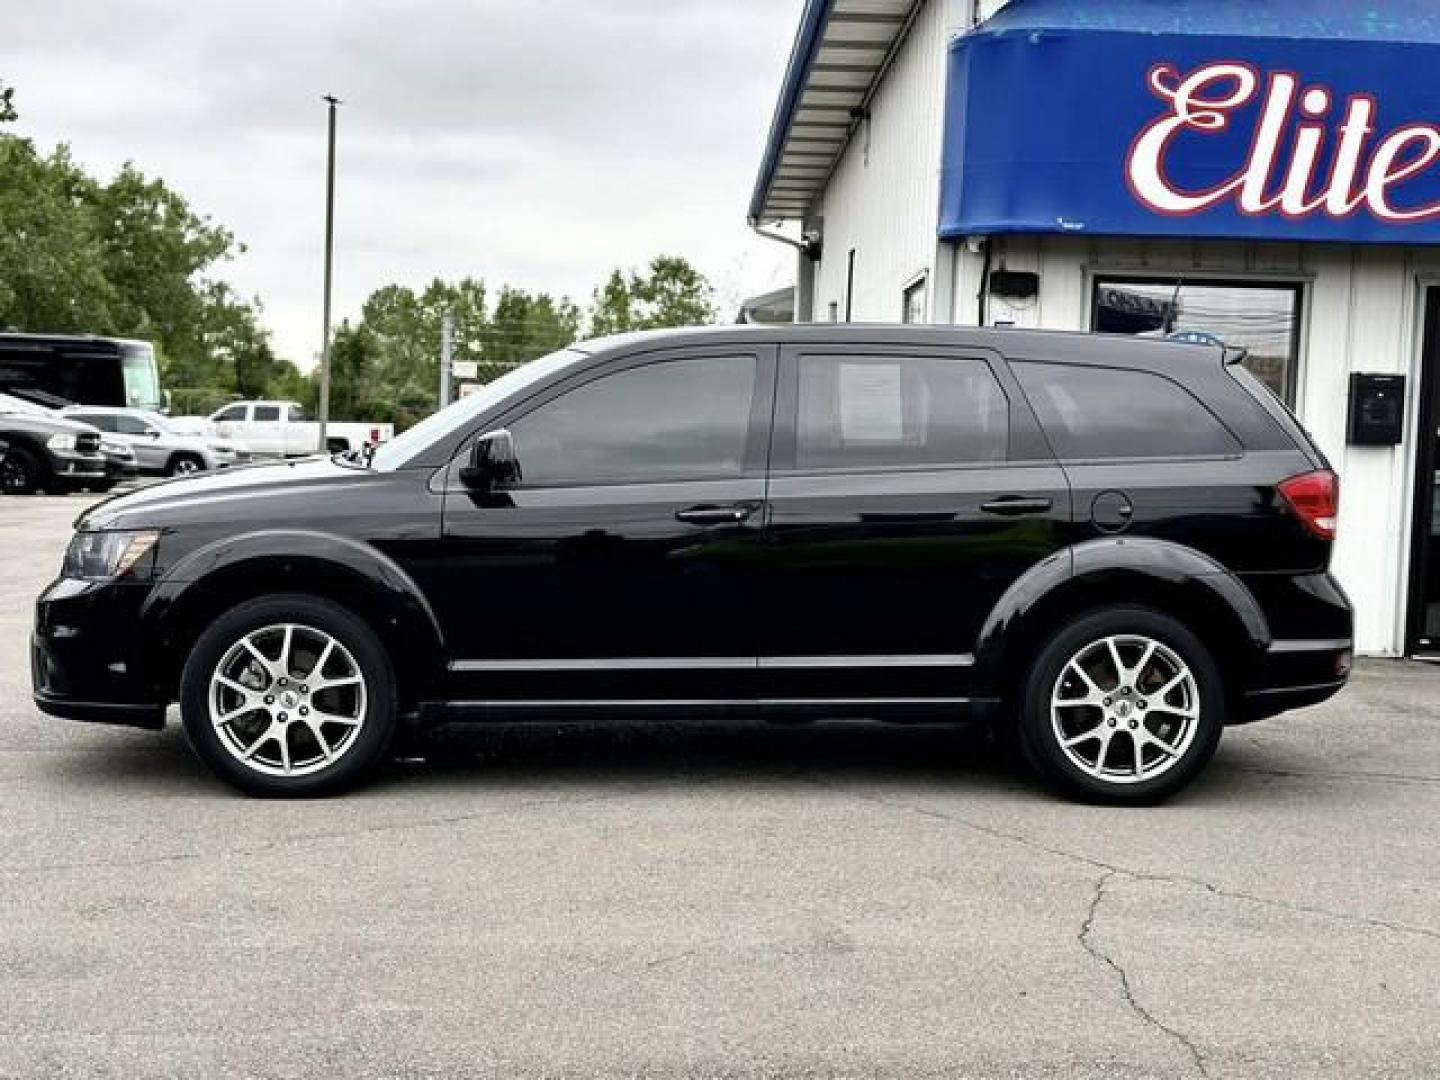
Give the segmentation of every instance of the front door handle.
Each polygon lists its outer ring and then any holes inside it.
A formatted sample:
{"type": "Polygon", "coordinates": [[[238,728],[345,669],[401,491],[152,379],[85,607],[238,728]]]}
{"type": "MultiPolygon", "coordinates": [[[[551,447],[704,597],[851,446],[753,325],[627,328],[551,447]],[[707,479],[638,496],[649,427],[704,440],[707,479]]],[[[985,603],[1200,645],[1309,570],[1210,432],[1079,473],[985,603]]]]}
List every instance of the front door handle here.
{"type": "Polygon", "coordinates": [[[754,514],[756,506],[748,504],[736,504],[720,505],[704,504],[683,509],[676,512],[676,519],[687,524],[706,525],[740,524],[746,521],[754,514]]]}
{"type": "Polygon", "coordinates": [[[982,504],[981,509],[984,513],[1000,516],[1021,516],[1045,513],[1052,509],[1053,504],[1051,499],[1042,497],[1004,496],[982,504]]]}

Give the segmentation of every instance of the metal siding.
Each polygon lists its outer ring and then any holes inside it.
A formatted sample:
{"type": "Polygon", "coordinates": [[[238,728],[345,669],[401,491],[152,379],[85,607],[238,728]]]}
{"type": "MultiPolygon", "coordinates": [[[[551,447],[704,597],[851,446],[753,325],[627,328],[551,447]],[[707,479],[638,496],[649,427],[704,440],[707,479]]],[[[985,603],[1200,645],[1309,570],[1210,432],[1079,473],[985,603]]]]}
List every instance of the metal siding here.
{"type": "Polygon", "coordinates": [[[816,318],[825,319],[829,303],[837,302],[843,318],[848,251],[856,250],[853,321],[897,321],[901,318],[902,289],[919,271],[933,271],[938,219],[938,176],[945,73],[945,51],[952,5],[946,0],[927,0],[872,102],[867,165],[865,125],[857,129],[816,208],[824,220],[825,253],[816,275],[816,318]]]}

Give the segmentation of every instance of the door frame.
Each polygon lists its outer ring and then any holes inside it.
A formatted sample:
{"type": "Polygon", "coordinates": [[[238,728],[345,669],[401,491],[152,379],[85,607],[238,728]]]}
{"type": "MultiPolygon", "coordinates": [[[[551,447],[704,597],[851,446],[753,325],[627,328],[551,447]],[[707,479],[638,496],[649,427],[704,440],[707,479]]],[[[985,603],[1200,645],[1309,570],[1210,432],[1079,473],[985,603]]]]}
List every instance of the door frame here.
{"type": "Polygon", "coordinates": [[[1413,474],[1411,478],[1411,516],[1404,596],[1405,605],[1403,651],[1405,656],[1436,655],[1440,649],[1420,647],[1425,614],[1423,588],[1428,574],[1440,571],[1440,565],[1431,566],[1429,543],[1435,506],[1434,475],[1440,460],[1434,435],[1426,434],[1440,430],[1440,404],[1435,400],[1440,388],[1440,282],[1422,279],[1418,293],[1417,311],[1418,362],[1416,366],[1415,387],[1413,474]]]}

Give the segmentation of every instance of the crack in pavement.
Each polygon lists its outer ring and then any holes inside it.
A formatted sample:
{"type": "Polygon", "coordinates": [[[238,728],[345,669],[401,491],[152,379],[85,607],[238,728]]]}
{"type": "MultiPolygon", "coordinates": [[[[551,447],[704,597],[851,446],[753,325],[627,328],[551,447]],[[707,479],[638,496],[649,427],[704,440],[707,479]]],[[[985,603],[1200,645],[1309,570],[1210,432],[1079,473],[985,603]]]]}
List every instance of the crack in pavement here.
{"type": "Polygon", "coordinates": [[[1095,869],[1123,876],[1135,881],[1199,888],[1215,896],[1285,911],[1309,915],[1384,931],[1440,941],[1440,930],[1260,896],[1219,886],[1199,878],[1183,875],[1164,875],[1105,861],[1076,852],[1042,843],[1022,834],[1010,832],[926,807],[853,790],[809,776],[805,781],[823,789],[836,791],[861,800],[946,822],[983,835],[1095,869]]]}
{"type": "Polygon", "coordinates": [[[1179,1045],[1189,1054],[1199,1075],[1207,1080],[1210,1076],[1204,1057],[1196,1044],[1182,1032],[1166,1024],[1138,1001],[1128,971],[1113,957],[1102,949],[1094,940],[1094,924],[1110,884],[1117,875],[1117,871],[1107,870],[1098,879],[1090,905],[1077,937],[1078,942],[1087,953],[1114,973],[1118,979],[1122,995],[1129,1009],[1144,1023],[1161,1032],[1179,1045]]]}

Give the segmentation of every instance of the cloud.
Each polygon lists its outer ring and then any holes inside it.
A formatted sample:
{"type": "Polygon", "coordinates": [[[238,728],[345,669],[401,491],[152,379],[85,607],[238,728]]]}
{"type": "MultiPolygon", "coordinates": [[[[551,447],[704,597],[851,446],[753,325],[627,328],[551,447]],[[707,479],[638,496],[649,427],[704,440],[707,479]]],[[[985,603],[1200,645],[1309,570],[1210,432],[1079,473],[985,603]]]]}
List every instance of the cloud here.
{"type": "Polygon", "coordinates": [[[583,300],[612,265],[637,265],[662,250],[690,256],[730,295],[762,291],[790,279],[791,262],[785,249],[756,240],[744,226],[744,213],[800,7],[800,0],[498,0],[404,3],[393,0],[111,3],[106,0],[52,0],[7,16],[3,75],[17,85],[21,131],[45,143],[68,141],[80,161],[105,174],[128,159],[165,180],[243,239],[249,251],[224,271],[242,292],[261,296],[283,352],[305,363],[318,348],[324,180],[324,91],[342,96],[337,207],[337,312],[353,316],[367,293],[382,284],[470,274],[583,300]]]}

